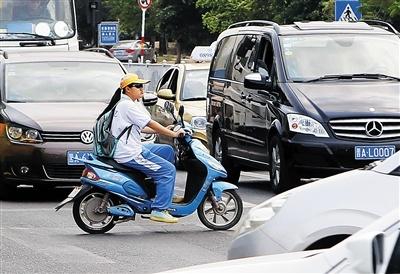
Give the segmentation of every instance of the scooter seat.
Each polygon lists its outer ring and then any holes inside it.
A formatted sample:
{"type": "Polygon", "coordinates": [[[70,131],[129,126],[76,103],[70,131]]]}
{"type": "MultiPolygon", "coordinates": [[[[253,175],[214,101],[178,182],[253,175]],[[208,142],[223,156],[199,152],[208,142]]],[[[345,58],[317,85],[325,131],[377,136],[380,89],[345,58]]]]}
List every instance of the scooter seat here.
{"type": "Polygon", "coordinates": [[[121,164],[112,159],[108,158],[99,157],[98,160],[113,167],[116,170],[120,171],[124,173],[127,173],[132,176],[139,179],[147,181],[152,180],[151,178],[146,176],[143,172],[133,169],[132,169],[121,164]]]}

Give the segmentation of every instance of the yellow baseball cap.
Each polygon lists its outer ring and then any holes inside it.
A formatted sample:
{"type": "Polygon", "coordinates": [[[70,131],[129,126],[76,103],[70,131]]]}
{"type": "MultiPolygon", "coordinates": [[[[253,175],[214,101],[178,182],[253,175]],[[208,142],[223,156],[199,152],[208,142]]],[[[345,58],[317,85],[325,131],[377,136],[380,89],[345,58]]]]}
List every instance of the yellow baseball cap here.
{"type": "Polygon", "coordinates": [[[140,79],[138,75],[133,73],[128,73],[121,79],[120,84],[120,88],[122,89],[129,85],[133,83],[138,84],[145,84],[150,82],[150,80],[148,80],[140,79]]]}

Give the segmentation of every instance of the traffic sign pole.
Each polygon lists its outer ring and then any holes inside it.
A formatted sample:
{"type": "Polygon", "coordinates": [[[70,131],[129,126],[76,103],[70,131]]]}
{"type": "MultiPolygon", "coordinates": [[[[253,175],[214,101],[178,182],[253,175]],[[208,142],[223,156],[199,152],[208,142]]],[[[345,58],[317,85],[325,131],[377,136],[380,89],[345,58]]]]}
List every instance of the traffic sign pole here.
{"type": "Polygon", "coordinates": [[[138,0],[138,4],[139,6],[142,10],[142,22],[141,41],[141,62],[144,63],[144,51],[145,33],[145,13],[147,9],[151,6],[152,0],[138,0]]]}
{"type": "Polygon", "coordinates": [[[141,63],[144,63],[144,50],[145,34],[145,14],[146,10],[144,9],[142,9],[142,22],[141,39],[141,63]]]}

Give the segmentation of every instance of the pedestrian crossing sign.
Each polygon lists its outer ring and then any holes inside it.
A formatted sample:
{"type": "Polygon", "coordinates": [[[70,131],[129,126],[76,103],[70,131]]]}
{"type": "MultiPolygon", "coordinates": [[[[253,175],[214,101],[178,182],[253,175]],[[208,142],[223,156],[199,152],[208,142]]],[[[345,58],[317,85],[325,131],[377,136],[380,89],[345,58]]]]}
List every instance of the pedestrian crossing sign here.
{"type": "Polygon", "coordinates": [[[362,15],[360,9],[361,4],[360,4],[359,0],[336,0],[335,3],[335,20],[338,21],[359,21],[362,17],[362,15]]]}

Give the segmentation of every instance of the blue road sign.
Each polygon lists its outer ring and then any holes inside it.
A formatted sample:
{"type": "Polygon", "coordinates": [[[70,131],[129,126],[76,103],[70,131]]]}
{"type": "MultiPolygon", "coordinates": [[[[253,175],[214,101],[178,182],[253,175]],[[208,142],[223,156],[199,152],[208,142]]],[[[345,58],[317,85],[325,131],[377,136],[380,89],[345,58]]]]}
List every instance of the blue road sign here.
{"type": "Polygon", "coordinates": [[[361,11],[360,10],[361,4],[359,0],[336,0],[335,3],[335,20],[338,21],[359,21],[362,17],[361,11]]]}
{"type": "Polygon", "coordinates": [[[101,45],[114,45],[118,43],[119,41],[119,33],[118,22],[101,22],[98,26],[98,44],[101,45]]]}

